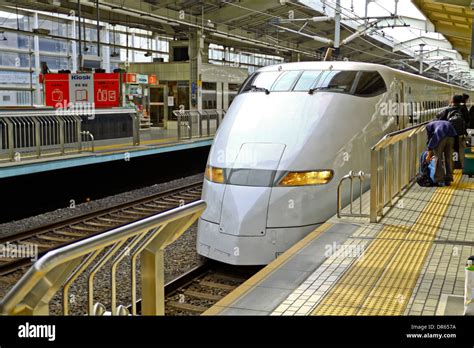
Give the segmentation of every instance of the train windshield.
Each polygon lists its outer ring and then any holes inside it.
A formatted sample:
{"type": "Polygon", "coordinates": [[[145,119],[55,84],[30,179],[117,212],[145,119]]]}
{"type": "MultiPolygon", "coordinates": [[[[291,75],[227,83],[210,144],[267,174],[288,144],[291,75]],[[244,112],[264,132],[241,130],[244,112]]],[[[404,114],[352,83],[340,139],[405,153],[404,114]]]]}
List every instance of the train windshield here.
{"type": "Polygon", "coordinates": [[[362,97],[366,97],[375,96],[386,92],[386,86],[384,81],[380,74],[376,71],[357,71],[315,70],[299,71],[294,70],[290,71],[282,71],[258,72],[251,75],[243,84],[239,94],[251,91],[288,92],[288,91],[303,92],[307,92],[311,90],[349,94],[362,97]]]}

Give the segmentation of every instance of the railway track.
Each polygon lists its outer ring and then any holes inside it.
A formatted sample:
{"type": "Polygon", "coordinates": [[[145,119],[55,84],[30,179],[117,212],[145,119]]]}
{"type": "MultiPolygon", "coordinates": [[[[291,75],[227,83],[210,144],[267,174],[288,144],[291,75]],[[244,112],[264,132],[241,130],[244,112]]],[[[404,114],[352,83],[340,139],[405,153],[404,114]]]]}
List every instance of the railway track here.
{"type": "Polygon", "coordinates": [[[177,316],[192,315],[200,315],[256,273],[262,267],[258,266],[233,266],[215,262],[208,261],[171,282],[165,286],[165,315],[173,315],[177,316]]]}
{"type": "MultiPolygon", "coordinates": [[[[8,236],[0,237],[0,245],[18,249],[32,247],[38,248],[38,257],[57,248],[77,241],[130,223],[177,207],[197,200],[201,198],[202,183],[199,182],[144,197],[118,205],[84,214],[75,217],[8,236]]],[[[0,275],[5,275],[20,269],[33,263],[30,258],[0,258],[0,275]]]]}

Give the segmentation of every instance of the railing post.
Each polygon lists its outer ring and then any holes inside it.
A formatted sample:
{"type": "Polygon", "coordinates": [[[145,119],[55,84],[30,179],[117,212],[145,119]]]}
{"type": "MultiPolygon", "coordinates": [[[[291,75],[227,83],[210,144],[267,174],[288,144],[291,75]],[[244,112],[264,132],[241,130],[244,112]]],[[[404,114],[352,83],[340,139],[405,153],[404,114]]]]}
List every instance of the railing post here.
{"type": "Polygon", "coordinates": [[[371,170],[370,201],[370,222],[377,222],[378,209],[377,204],[378,206],[378,199],[377,195],[378,185],[378,151],[375,149],[371,149],[371,170]]]}
{"type": "Polygon", "coordinates": [[[74,116],[76,123],[76,133],[78,145],[78,152],[81,152],[82,148],[82,119],[81,117],[76,115],[77,116],[74,116]]]}
{"type": "Polygon", "coordinates": [[[192,113],[190,112],[188,112],[188,119],[189,135],[189,139],[192,139],[193,131],[193,126],[192,113]]]}
{"type": "Polygon", "coordinates": [[[7,118],[5,118],[8,128],[7,130],[8,138],[8,151],[9,157],[12,161],[13,160],[15,155],[14,148],[14,139],[13,122],[12,122],[7,118]]]}
{"type": "Polygon", "coordinates": [[[410,160],[410,155],[411,157],[410,148],[410,142],[409,138],[405,138],[407,139],[404,139],[405,153],[404,164],[405,162],[404,175],[404,188],[406,189],[409,185],[409,180],[410,160]]]}
{"type": "Polygon", "coordinates": [[[141,253],[140,260],[141,266],[142,288],[142,315],[164,315],[164,264],[163,249],[154,250],[147,246],[141,253]]]}
{"type": "Polygon", "coordinates": [[[203,134],[202,127],[202,112],[198,110],[197,112],[198,116],[199,128],[199,133],[198,137],[201,138],[203,134]]]}
{"type": "Polygon", "coordinates": [[[177,136],[179,142],[181,139],[181,121],[182,123],[181,116],[181,110],[177,112],[173,112],[177,118],[177,136]]]}
{"type": "Polygon", "coordinates": [[[33,121],[35,126],[35,140],[36,150],[36,154],[38,158],[41,156],[41,141],[40,124],[36,117],[33,117],[33,121]]]}
{"type": "Polygon", "coordinates": [[[398,153],[397,176],[397,184],[398,188],[397,189],[399,197],[401,196],[401,193],[403,185],[402,181],[403,177],[403,141],[399,141],[398,144],[398,153]]]}
{"type": "Polygon", "coordinates": [[[165,298],[164,289],[164,270],[163,251],[165,247],[171,243],[194,223],[200,215],[200,213],[192,215],[188,220],[177,220],[167,223],[157,236],[147,245],[140,255],[142,284],[142,315],[164,315],[164,302],[165,298]]]}
{"type": "Polygon", "coordinates": [[[61,152],[61,154],[64,154],[65,152],[65,141],[64,132],[64,120],[60,117],[58,117],[59,125],[59,140],[61,152]]]}
{"type": "Polygon", "coordinates": [[[377,174],[378,178],[377,183],[378,183],[377,192],[378,199],[377,206],[377,215],[382,215],[384,205],[385,201],[385,173],[384,169],[385,163],[385,152],[383,148],[378,149],[378,159],[377,164],[378,162],[377,174]]]}
{"type": "Polygon", "coordinates": [[[391,207],[393,205],[392,203],[394,184],[394,165],[393,167],[395,152],[394,146],[392,143],[388,148],[387,168],[388,180],[388,201],[391,207]]]}
{"type": "Polygon", "coordinates": [[[133,133],[133,146],[139,146],[140,144],[140,117],[137,112],[132,115],[133,127],[132,131],[133,133]]]}
{"type": "Polygon", "coordinates": [[[412,149],[410,158],[411,164],[410,181],[410,183],[416,174],[416,153],[417,149],[416,142],[416,138],[413,134],[410,138],[412,149]]]}

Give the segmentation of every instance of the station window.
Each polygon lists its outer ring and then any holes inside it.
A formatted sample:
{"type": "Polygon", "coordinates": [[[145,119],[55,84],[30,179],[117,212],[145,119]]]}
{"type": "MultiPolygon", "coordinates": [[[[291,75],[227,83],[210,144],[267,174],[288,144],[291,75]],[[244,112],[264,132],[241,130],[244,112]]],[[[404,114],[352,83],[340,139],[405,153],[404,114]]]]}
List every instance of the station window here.
{"type": "Polygon", "coordinates": [[[379,73],[375,71],[366,71],[361,73],[354,94],[358,96],[363,96],[367,97],[374,96],[381,94],[387,91],[385,83],[383,79],[379,73]]]}
{"type": "Polygon", "coordinates": [[[272,88],[272,91],[287,91],[291,89],[291,88],[295,83],[297,79],[301,73],[301,71],[289,71],[282,74],[281,75],[275,83],[272,88]]]}

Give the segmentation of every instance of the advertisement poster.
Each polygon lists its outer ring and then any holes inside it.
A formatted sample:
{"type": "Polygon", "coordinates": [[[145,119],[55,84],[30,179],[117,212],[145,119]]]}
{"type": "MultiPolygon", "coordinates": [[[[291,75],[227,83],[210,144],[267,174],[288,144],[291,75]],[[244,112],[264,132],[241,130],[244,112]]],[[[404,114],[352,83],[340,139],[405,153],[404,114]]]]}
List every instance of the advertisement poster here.
{"type": "Polygon", "coordinates": [[[95,104],[96,108],[100,108],[117,107],[119,106],[119,87],[120,89],[119,74],[117,73],[94,73],[94,88],[95,104]]]}
{"type": "Polygon", "coordinates": [[[63,107],[68,104],[69,100],[69,74],[46,74],[44,77],[44,84],[45,102],[46,106],[56,107],[63,107]]]}
{"type": "Polygon", "coordinates": [[[45,74],[44,81],[45,104],[48,106],[65,108],[69,107],[68,103],[77,104],[90,104],[94,103],[94,108],[101,108],[118,107],[120,104],[120,77],[118,73],[97,73],[93,74],[45,74]]]}
{"type": "Polygon", "coordinates": [[[76,74],[69,74],[69,86],[70,102],[76,104],[80,104],[87,103],[92,104],[94,101],[94,91],[93,74],[87,73],[80,73],[76,74]]]}

